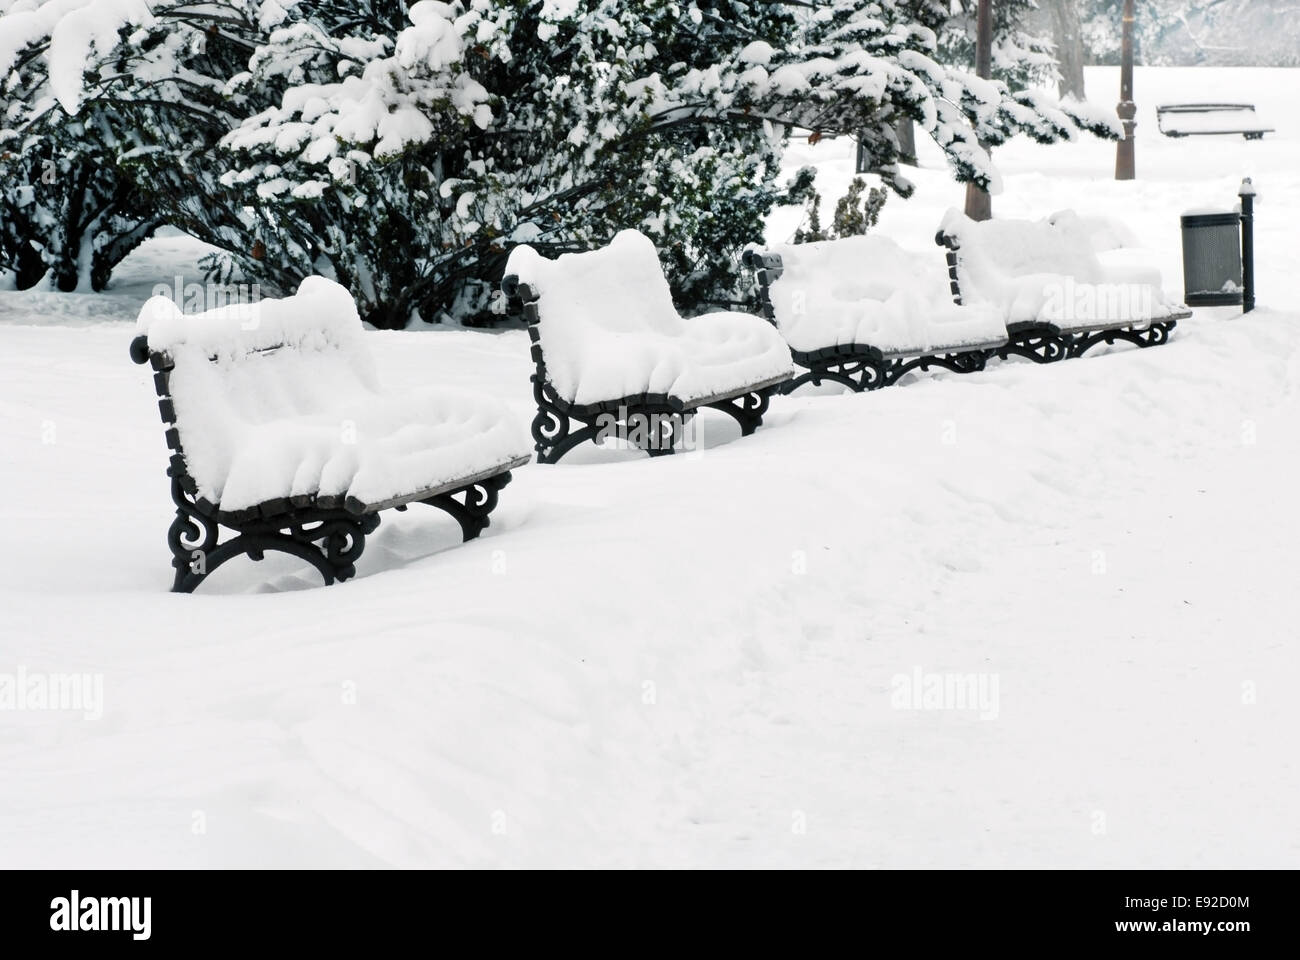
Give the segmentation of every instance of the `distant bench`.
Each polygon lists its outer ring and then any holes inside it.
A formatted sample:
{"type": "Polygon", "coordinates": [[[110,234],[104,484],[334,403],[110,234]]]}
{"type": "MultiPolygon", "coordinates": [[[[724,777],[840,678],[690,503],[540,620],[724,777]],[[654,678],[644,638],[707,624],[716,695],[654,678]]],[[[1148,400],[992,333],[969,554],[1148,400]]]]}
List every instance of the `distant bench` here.
{"type": "Polygon", "coordinates": [[[1204,135],[1240,134],[1249,140],[1261,139],[1265,133],[1273,132],[1274,128],[1267,126],[1256,116],[1254,104],[1204,103],[1190,104],[1170,104],[1157,107],[1157,122],[1160,132],[1167,136],[1175,138],[1204,135]]]}

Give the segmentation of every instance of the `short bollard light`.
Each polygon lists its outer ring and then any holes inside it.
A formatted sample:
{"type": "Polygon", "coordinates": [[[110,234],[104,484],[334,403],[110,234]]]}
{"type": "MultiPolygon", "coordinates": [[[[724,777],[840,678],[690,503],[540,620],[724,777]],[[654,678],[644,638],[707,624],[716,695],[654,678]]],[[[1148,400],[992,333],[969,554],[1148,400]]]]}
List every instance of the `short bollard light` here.
{"type": "Polygon", "coordinates": [[[1184,287],[1184,302],[1189,306],[1242,306],[1245,313],[1255,307],[1253,256],[1253,203],[1255,192],[1251,179],[1245,178],[1239,190],[1240,210],[1190,212],[1181,216],[1184,287]]]}

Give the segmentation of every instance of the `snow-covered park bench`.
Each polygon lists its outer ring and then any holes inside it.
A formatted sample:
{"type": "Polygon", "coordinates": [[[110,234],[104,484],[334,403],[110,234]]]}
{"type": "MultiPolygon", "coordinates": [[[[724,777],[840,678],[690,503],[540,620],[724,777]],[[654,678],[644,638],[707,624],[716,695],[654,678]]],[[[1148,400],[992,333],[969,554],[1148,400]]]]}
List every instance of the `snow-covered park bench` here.
{"type": "Polygon", "coordinates": [[[996,352],[1001,359],[1014,354],[1042,363],[1081,355],[1100,343],[1112,344],[1121,339],[1145,348],[1166,342],[1177,321],[1191,315],[1186,306],[1164,294],[1159,271],[1145,264],[1119,225],[1105,220],[1087,220],[1068,210],[1039,221],[1003,219],[975,222],[954,208],[946,216],[935,241],[946,248],[952,297],[955,303],[992,305],[1001,313],[1011,340],[996,352]]]}
{"type": "Polygon", "coordinates": [[[1164,135],[1174,138],[1205,135],[1240,134],[1247,140],[1259,139],[1274,129],[1259,119],[1252,104],[1207,103],[1170,104],[1157,107],[1157,127],[1164,135]]]}
{"type": "Polygon", "coordinates": [[[1000,311],[986,305],[965,306],[953,303],[946,279],[935,258],[907,251],[885,237],[859,236],[836,240],[745,251],[744,263],[756,272],[762,310],[788,343],[793,359],[804,371],[783,388],[787,392],[804,383],[836,382],[858,391],[891,385],[908,372],[938,367],[957,372],[981,371],[991,354],[1009,341],[1000,311]]]}
{"type": "Polygon", "coordinates": [[[173,591],[190,592],[226,561],[241,554],[260,561],[268,550],[288,553],[313,565],[328,584],[349,579],[382,510],[420,502],[444,510],[458,521],[465,541],[476,537],[484,528],[512,469],[531,459],[521,425],[495,400],[433,388],[405,394],[382,393],[353,300],[344,288],[322,277],[304,279],[296,295],[184,316],[171,300],[156,296],[144,305],[130,352],[135,362],[151,364],[167,446],[173,451],[168,471],[177,514],[167,534],[175,571],[173,591]],[[221,526],[237,535],[219,543],[221,526]]]}
{"type": "Polygon", "coordinates": [[[527,245],[512,250],[501,289],[522,310],[532,341],[533,390],[538,410],[531,429],[540,463],[555,463],[583,441],[625,440],[653,456],[674,453],[688,420],[703,407],[723,411],[738,422],[743,436],[752,433],[760,424],[773,392],[794,373],[789,353],[779,335],[758,316],[727,312],[684,318],[677,313],[652,241],[635,230],[624,230],[606,248],[547,259],[527,245]]]}

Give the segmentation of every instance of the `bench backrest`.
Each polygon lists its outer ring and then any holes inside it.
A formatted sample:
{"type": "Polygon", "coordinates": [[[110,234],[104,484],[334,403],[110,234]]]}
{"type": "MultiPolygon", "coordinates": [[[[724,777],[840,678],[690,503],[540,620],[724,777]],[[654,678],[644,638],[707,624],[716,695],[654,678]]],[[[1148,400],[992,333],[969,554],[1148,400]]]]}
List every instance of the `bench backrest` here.
{"type": "MultiPolygon", "coordinates": [[[[176,452],[172,465],[196,482],[196,494],[217,503],[239,440],[258,429],[272,441],[276,420],[323,412],[350,395],[374,393],[378,384],[354,302],[344,287],[321,277],[309,277],[292,297],[229,306],[199,314],[183,314],[170,299],[155,296],[142,307],[131,355],[139,362],[151,361],[159,379],[156,383],[164,423],[170,426],[167,440],[176,452]]],[[[338,434],[341,424],[324,419],[318,429],[338,434]]],[[[306,440],[299,434],[281,438],[286,449],[306,440]]]]}
{"type": "Polygon", "coordinates": [[[944,236],[955,239],[961,265],[972,287],[993,286],[1005,279],[1046,276],[1071,276],[1080,281],[1099,281],[1102,272],[1090,235],[1078,219],[1060,216],[1036,221],[1017,219],[995,219],[979,222],[973,221],[957,210],[949,210],[940,229],[944,236]]]}
{"type": "Polygon", "coordinates": [[[566,253],[551,261],[528,246],[515,247],[506,266],[507,286],[524,285],[536,299],[536,315],[529,320],[544,352],[545,375],[562,398],[570,400],[577,396],[583,375],[594,365],[612,366],[622,361],[635,365],[642,348],[665,337],[681,337],[687,327],[673,305],[671,293],[652,241],[635,230],[625,230],[616,235],[608,246],[590,252],[566,253]]]}

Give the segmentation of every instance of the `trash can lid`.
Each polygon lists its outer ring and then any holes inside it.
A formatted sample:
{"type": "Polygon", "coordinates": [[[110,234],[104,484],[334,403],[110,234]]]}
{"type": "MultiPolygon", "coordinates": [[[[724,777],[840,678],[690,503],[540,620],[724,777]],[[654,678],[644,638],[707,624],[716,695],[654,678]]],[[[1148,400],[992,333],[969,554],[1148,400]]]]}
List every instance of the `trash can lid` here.
{"type": "Polygon", "coordinates": [[[1217,226],[1238,225],[1240,221],[1240,211],[1229,210],[1201,208],[1194,210],[1189,210],[1180,216],[1181,226],[1185,228],[1193,228],[1217,226]]]}

